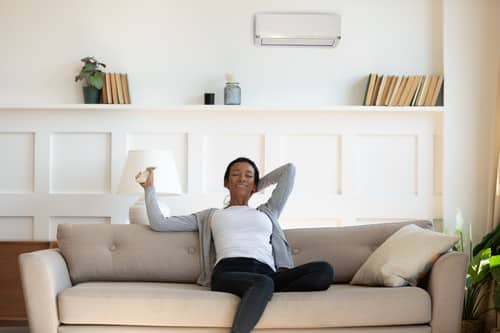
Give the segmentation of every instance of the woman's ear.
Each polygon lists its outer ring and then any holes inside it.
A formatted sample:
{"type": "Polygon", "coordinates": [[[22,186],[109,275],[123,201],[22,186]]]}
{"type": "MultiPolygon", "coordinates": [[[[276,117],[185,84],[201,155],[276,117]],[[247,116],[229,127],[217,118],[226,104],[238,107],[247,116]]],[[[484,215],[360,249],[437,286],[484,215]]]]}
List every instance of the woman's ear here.
{"type": "Polygon", "coordinates": [[[228,181],[226,180],[224,180],[224,187],[227,188],[228,188],[228,181]]]}

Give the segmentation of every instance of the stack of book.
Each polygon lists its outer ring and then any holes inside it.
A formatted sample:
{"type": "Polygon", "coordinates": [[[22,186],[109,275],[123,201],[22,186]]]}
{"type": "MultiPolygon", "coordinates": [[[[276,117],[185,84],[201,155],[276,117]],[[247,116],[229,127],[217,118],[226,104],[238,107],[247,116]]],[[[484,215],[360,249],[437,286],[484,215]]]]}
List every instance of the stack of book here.
{"type": "Polygon", "coordinates": [[[103,104],[131,104],[128,81],[128,75],[125,73],[104,73],[104,84],[103,84],[101,100],[103,104]]]}
{"type": "Polygon", "coordinates": [[[366,89],[364,97],[363,105],[384,106],[435,106],[438,101],[442,99],[443,79],[443,75],[420,75],[406,76],[384,75],[378,75],[373,73],[369,75],[366,89]]]}

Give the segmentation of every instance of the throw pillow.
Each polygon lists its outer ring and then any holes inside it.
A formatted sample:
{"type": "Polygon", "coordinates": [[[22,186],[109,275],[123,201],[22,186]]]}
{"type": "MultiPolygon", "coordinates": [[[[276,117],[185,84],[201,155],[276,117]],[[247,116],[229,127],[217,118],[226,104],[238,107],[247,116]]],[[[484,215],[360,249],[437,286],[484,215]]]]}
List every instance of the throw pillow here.
{"type": "Polygon", "coordinates": [[[381,245],[376,249],[356,273],[350,284],[377,286],[386,286],[395,287],[411,285],[417,285],[419,279],[423,277],[430,269],[439,256],[449,250],[458,240],[458,236],[451,236],[428,230],[419,227],[413,224],[402,228],[392,235],[381,245]]]}

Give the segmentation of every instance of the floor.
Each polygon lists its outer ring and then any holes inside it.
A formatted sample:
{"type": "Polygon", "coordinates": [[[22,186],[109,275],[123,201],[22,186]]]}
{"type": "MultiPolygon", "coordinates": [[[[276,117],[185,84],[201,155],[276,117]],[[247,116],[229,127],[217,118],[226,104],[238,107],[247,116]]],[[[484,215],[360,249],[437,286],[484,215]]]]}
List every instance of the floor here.
{"type": "Polygon", "coordinates": [[[29,331],[28,327],[0,327],[0,333],[29,333],[29,331]]]}

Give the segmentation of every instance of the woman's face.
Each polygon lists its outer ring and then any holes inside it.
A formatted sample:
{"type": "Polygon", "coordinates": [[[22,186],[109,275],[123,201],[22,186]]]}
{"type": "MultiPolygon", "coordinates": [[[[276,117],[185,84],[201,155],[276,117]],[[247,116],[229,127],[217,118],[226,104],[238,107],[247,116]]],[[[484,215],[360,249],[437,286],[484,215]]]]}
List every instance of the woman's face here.
{"type": "Polygon", "coordinates": [[[224,181],[224,187],[228,188],[230,192],[231,196],[250,197],[256,190],[255,180],[254,175],[254,170],[251,164],[244,162],[237,162],[231,166],[229,174],[229,179],[224,181]]]}

